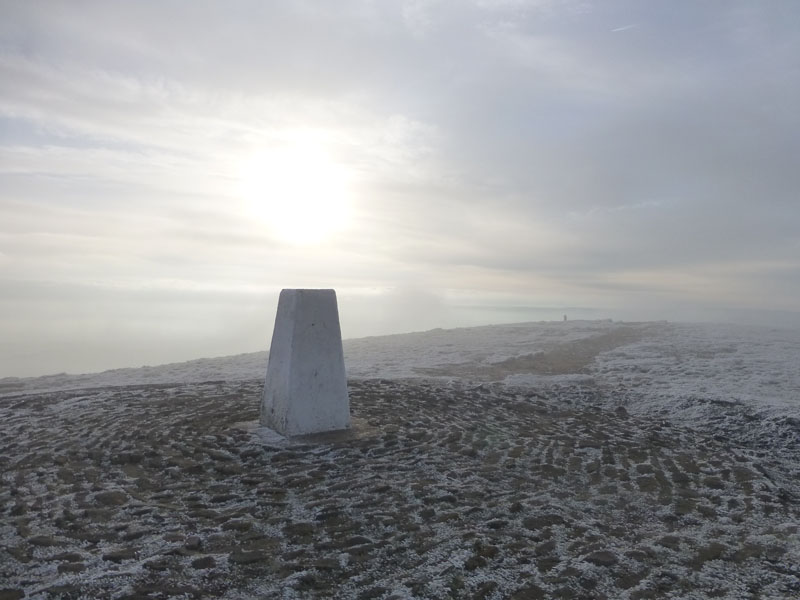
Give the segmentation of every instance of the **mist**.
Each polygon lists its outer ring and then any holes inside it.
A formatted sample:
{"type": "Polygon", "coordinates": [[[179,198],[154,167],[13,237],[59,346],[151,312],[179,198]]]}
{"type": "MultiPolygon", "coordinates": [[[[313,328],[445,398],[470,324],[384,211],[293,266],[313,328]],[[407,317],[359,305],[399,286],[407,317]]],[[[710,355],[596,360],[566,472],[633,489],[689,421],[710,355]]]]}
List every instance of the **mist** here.
{"type": "Polygon", "coordinates": [[[661,6],[631,2],[363,2],[270,4],[240,0],[224,4],[144,2],[129,5],[0,2],[0,377],[90,371],[267,349],[278,295],[281,288],[336,288],[345,337],[518,321],[576,319],[727,321],[796,328],[800,277],[800,212],[797,208],[800,92],[798,12],[795,2],[676,2],[661,6]]]}

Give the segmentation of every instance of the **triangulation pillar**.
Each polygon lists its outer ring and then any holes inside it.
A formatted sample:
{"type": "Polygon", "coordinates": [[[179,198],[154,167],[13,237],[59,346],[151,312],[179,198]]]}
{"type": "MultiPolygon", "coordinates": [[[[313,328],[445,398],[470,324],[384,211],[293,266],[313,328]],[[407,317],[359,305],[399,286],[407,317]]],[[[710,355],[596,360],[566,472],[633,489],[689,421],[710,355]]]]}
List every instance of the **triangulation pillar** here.
{"type": "Polygon", "coordinates": [[[280,294],[260,410],[260,423],[286,436],[291,436],[345,429],[350,426],[349,402],[336,295],[334,289],[283,289],[280,294]]]}

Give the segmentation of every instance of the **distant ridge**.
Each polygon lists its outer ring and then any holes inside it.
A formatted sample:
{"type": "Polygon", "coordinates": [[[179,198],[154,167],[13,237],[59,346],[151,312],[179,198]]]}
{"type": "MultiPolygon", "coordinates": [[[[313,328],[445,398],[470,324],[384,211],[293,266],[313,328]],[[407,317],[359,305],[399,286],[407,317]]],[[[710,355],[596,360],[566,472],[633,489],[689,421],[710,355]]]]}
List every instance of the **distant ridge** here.
{"type": "MultiPolygon", "coordinates": [[[[566,322],[546,321],[465,327],[373,336],[343,340],[348,374],[355,377],[410,377],[422,375],[419,369],[438,368],[444,363],[473,361],[477,358],[497,356],[499,361],[515,357],[523,346],[534,353],[546,344],[588,338],[622,324],[608,320],[575,320],[566,322]],[[460,361],[455,359],[458,353],[463,354],[460,361]]],[[[154,366],[117,368],[96,373],[76,374],[61,373],[29,378],[6,377],[0,380],[0,395],[58,390],[163,383],[190,383],[214,380],[243,381],[262,378],[266,371],[268,352],[262,351],[228,356],[196,359],[154,366]]]]}

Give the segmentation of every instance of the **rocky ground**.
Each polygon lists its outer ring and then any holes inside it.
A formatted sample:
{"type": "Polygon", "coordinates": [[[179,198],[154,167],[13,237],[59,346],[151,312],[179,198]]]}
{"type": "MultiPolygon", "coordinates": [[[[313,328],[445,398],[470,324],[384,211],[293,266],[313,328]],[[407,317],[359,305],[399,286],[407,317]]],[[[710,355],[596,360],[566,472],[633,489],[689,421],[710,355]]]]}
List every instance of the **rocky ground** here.
{"type": "Polygon", "coordinates": [[[498,385],[392,380],[350,381],[353,429],[349,434],[288,441],[254,427],[262,381],[119,387],[0,397],[0,600],[20,598],[519,598],[800,598],[800,502],[779,462],[770,461],[769,451],[628,413],[608,392],[588,385],[552,386],[544,392],[498,385]]]}

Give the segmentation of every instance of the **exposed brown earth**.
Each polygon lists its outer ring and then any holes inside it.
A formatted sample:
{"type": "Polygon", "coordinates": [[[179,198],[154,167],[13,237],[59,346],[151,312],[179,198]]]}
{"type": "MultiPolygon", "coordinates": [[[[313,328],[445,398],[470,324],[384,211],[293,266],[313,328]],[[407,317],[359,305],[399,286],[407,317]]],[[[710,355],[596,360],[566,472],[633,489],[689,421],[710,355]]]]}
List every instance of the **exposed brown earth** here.
{"type": "Polygon", "coordinates": [[[597,355],[603,352],[641,340],[647,333],[647,328],[640,326],[618,326],[613,329],[590,337],[568,342],[551,343],[541,351],[514,357],[488,364],[478,364],[471,362],[460,364],[445,365],[429,368],[421,367],[414,369],[420,374],[439,377],[462,377],[474,380],[499,381],[511,375],[524,374],[555,375],[585,373],[597,355]]]}

